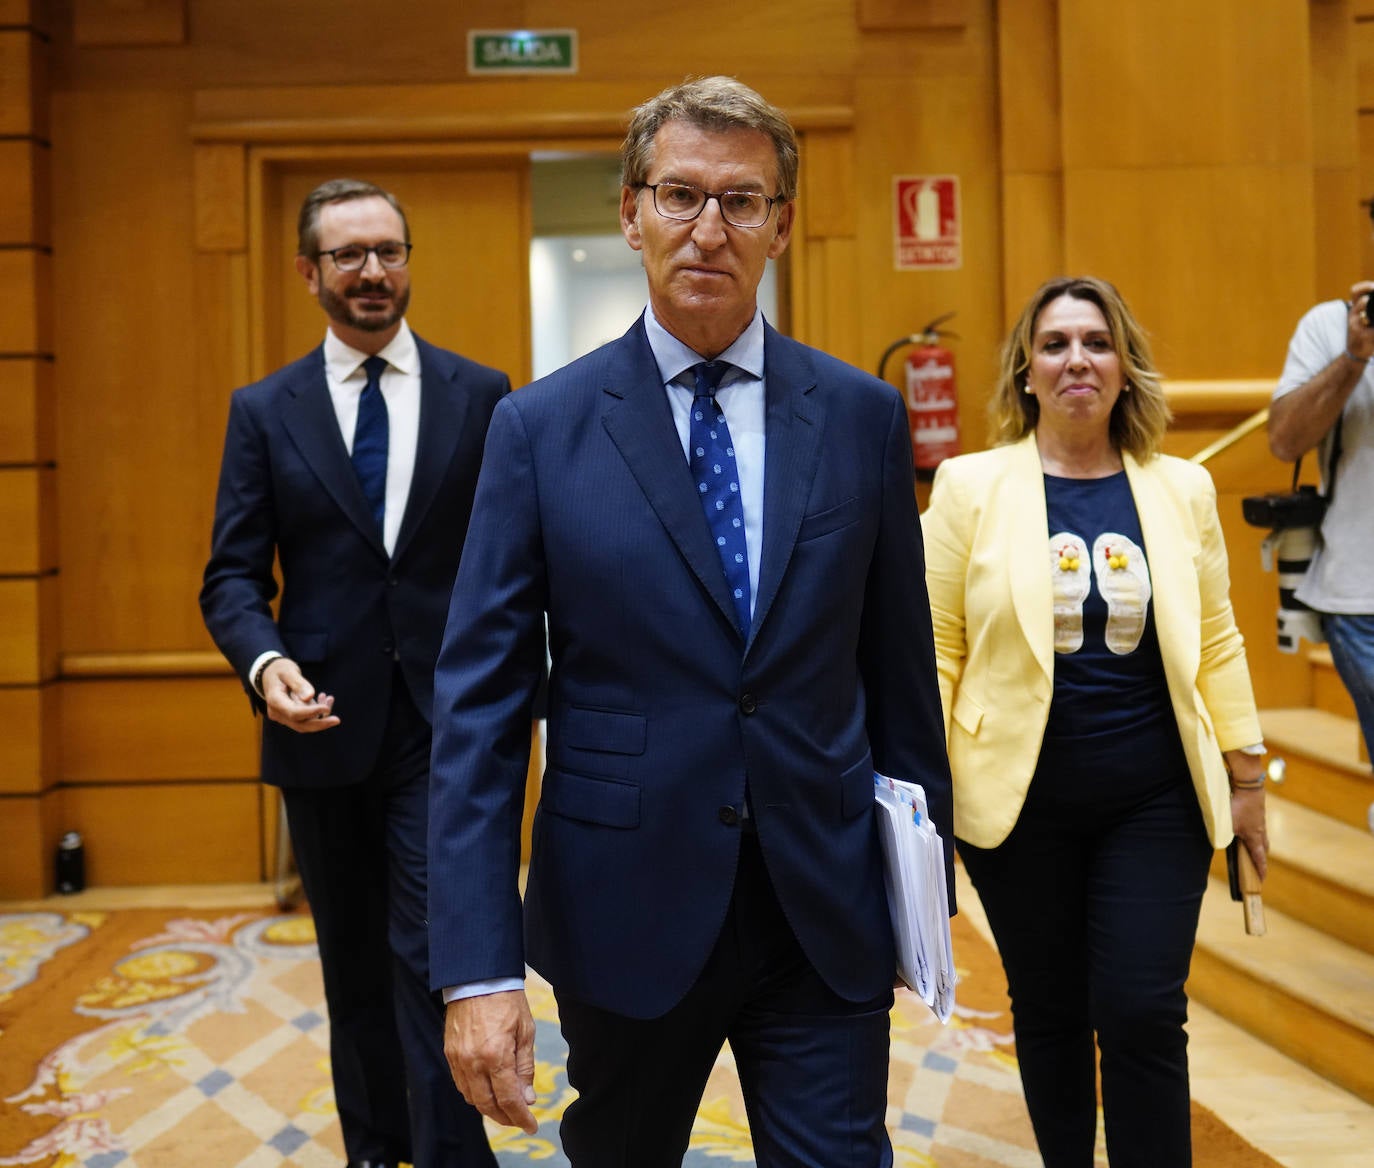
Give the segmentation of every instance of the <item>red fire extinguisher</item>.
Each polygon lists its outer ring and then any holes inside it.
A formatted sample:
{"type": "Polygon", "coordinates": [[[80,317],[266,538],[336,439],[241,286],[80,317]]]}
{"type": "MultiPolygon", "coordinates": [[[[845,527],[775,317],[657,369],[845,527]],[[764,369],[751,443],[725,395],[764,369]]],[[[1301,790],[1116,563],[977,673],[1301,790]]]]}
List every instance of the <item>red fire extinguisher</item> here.
{"type": "Polygon", "coordinates": [[[941,461],[960,453],[957,383],[953,353],[940,342],[945,338],[957,338],[957,334],[939,327],[955,314],[951,311],[931,321],[922,331],[896,341],[885,351],[877,374],[882,377],[887,360],[899,347],[915,346],[904,362],[905,393],[916,478],[925,481],[930,480],[941,461]]]}

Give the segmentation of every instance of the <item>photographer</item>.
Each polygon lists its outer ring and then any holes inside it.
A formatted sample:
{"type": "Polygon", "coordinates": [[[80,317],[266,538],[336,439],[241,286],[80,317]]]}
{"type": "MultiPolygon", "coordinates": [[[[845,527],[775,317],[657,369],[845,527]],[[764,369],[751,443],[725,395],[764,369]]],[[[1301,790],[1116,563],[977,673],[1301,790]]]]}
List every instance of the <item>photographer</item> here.
{"type": "Polygon", "coordinates": [[[1316,305],[1301,319],[1290,343],[1284,370],[1274,393],[1268,424],[1269,446],[1275,457],[1292,462],[1316,447],[1323,478],[1323,492],[1330,498],[1308,569],[1295,595],[1318,614],[1337,670],[1352,697],[1366,743],[1374,742],[1374,542],[1369,510],[1374,503],[1374,332],[1370,319],[1374,280],[1354,284],[1349,302],[1336,300],[1316,305]]]}

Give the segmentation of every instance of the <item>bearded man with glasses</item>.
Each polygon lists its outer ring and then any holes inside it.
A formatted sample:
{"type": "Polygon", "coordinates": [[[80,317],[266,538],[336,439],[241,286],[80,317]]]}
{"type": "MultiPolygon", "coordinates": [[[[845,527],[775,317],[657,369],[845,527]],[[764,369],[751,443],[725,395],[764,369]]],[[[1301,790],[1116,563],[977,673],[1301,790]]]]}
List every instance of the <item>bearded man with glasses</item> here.
{"type": "Polygon", "coordinates": [[[756,292],[767,261],[786,250],[795,220],[798,142],[784,115],[739,81],[715,76],[670,88],[634,111],[622,152],[621,230],[648,275],[649,308],[622,338],[502,401],[495,412],[437,674],[430,835],[431,976],[449,1001],[446,1049],[463,1095],[494,1121],[535,1131],[533,1023],[522,985],[526,961],[553,984],[577,1097],[562,1116],[561,1141],[574,1168],[667,1168],[681,1163],[711,1066],[728,1040],[738,1069],[759,1168],[883,1168],[893,1161],[884,1121],[895,960],[874,812],[874,769],[924,785],[938,830],[951,839],[950,788],[905,408],[891,386],[776,332],[758,312],[756,292]],[[547,758],[523,911],[517,883],[528,720],[541,674],[546,618],[551,652],[547,758]]]}
{"type": "Polygon", "coordinates": [[[264,715],[261,777],[281,789],[300,875],[315,921],[324,979],[335,1095],[349,1168],[390,1168],[404,1160],[420,1168],[495,1168],[480,1117],[455,1091],[442,1050],[442,1014],[428,987],[425,849],[433,671],[490,417],[510,386],[506,375],[424,342],[406,326],[411,243],[404,213],[392,194],[372,184],[340,178],[312,190],[299,211],[297,269],[329,320],[322,346],[232,397],[209,559],[200,599],[207,628],[242,680],[255,711],[264,715]],[[281,566],[281,604],[274,617],[274,558],[281,566]]]}

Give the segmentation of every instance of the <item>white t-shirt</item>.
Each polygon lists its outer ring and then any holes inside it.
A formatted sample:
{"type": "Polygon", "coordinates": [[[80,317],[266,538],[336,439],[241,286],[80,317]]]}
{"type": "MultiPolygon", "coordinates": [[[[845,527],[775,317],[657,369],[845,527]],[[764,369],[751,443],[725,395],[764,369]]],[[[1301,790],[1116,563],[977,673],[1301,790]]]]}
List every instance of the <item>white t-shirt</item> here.
{"type": "MultiPolygon", "coordinates": [[[[1296,597],[1320,612],[1361,615],[1374,614],[1374,366],[1368,366],[1344,407],[1339,461],[1335,469],[1335,491],[1322,525],[1320,542],[1296,597]]],[[[1348,307],[1343,300],[1320,303],[1302,317],[1290,343],[1283,372],[1273,396],[1275,400],[1297,389],[1343,354],[1346,348],[1348,307]]],[[[1318,447],[1317,456],[1324,470],[1330,459],[1331,434],[1326,435],[1318,447]]]]}

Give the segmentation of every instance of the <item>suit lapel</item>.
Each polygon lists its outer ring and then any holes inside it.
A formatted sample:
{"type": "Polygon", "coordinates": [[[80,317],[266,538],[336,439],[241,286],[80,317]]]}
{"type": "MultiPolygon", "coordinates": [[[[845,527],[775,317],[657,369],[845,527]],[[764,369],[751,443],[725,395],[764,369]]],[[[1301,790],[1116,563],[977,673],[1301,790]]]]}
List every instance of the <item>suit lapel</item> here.
{"type": "Polygon", "coordinates": [[[770,326],[765,326],[765,392],[766,396],[763,540],[758,590],[750,641],[764,622],[788,566],[815,476],[825,424],[824,405],[813,391],[816,387],[815,375],[800,346],[782,337],[770,326]]]}
{"type": "Polygon", "coordinates": [[[608,365],[602,387],[606,407],[601,421],[651,506],[690,569],[731,626],[736,629],[736,617],[718,555],[688,469],[656,363],[641,320],[617,343],[615,354],[608,365]]]}
{"type": "Polygon", "coordinates": [[[1174,692],[1189,693],[1200,663],[1201,612],[1193,554],[1199,542],[1191,525],[1183,522],[1165,476],[1160,473],[1156,459],[1143,465],[1127,454],[1124,461],[1140,525],[1148,563],[1157,635],[1166,669],[1181,686],[1186,679],[1187,687],[1174,692]]]}
{"type": "Polygon", "coordinates": [[[1048,554],[1048,524],[1042,468],[1033,432],[1007,451],[1012,465],[1000,484],[999,496],[993,503],[1000,517],[1000,540],[1004,545],[1008,577],[1007,584],[1023,634],[1038,664],[1048,677],[1053,678],[1053,599],[1048,554]],[[1022,569],[1021,565],[1034,565],[1033,571],[1022,569]]]}
{"type": "Polygon", "coordinates": [[[416,337],[421,367],[421,390],[418,438],[412,480],[392,559],[399,560],[434,502],[449,463],[457,449],[470,405],[468,395],[456,391],[455,370],[440,351],[416,337]]]}
{"type": "Polygon", "coordinates": [[[325,377],[323,351],[320,346],[306,365],[307,372],[287,389],[291,397],[283,413],[283,426],[305,461],[334,501],[384,557],[385,552],[379,532],[348,455],[325,377]]]}

